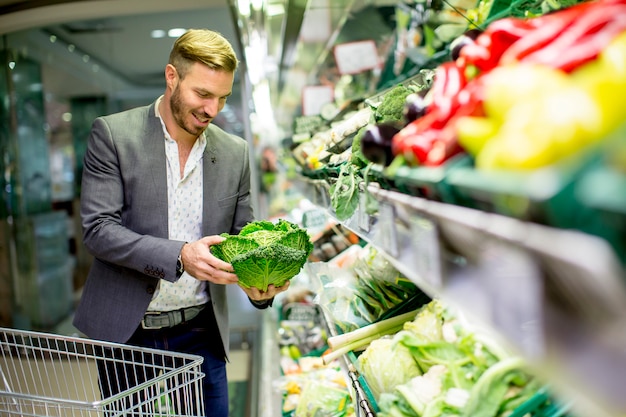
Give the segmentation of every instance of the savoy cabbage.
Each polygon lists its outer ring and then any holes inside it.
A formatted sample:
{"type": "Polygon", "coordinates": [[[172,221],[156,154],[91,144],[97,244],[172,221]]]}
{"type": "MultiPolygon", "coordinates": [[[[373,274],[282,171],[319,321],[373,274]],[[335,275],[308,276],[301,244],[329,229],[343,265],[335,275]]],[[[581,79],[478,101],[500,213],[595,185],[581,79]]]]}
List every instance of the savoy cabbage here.
{"type": "Polygon", "coordinates": [[[242,228],[238,235],[221,234],[226,239],[219,244],[211,247],[211,251],[216,257],[232,264],[235,272],[239,279],[239,285],[247,288],[256,287],[265,292],[270,284],[279,287],[283,285],[297,274],[301,270],[313,249],[313,245],[307,231],[288,221],[281,219],[276,223],[264,220],[252,222],[242,228]]]}

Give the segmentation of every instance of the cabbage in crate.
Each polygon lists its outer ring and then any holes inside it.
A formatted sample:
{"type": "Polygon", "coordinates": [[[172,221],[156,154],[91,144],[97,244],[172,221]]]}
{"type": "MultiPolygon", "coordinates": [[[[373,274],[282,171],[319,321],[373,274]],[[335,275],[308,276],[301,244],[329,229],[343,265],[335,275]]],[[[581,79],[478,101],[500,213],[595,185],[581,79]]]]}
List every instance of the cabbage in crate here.
{"type": "Polygon", "coordinates": [[[281,219],[276,223],[263,220],[249,223],[236,235],[222,234],[226,239],[221,243],[211,247],[211,251],[216,257],[232,264],[235,272],[239,279],[239,285],[247,288],[256,287],[265,292],[271,283],[278,288],[298,274],[313,249],[313,245],[306,230],[291,222],[281,219]]]}

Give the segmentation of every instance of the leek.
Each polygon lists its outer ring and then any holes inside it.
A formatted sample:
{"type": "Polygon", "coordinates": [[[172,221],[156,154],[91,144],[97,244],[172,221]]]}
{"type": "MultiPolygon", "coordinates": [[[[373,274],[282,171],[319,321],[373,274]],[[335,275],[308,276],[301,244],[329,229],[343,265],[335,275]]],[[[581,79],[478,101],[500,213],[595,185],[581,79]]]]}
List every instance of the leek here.
{"type": "Polygon", "coordinates": [[[375,335],[383,335],[393,333],[388,330],[393,329],[398,327],[402,327],[405,322],[413,320],[416,316],[419,309],[396,316],[374,323],[365,326],[350,332],[334,336],[328,338],[328,345],[333,350],[349,343],[375,335]]]}
{"type": "MultiPolygon", "coordinates": [[[[368,345],[373,341],[385,335],[396,333],[402,329],[402,325],[399,326],[388,328],[381,332],[377,332],[361,338],[359,339],[350,340],[346,343],[330,349],[332,350],[328,353],[324,354],[322,357],[324,364],[327,365],[332,362],[332,361],[349,352],[358,350],[368,345]]],[[[348,332],[344,335],[350,334],[348,332]]]]}
{"type": "Polygon", "coordinates": [[[330,337],[326,340],[331,351],[322,356],[323,362],[327,364],[350,351],[354,351],[364,347],[373,341],[383,336],[396,333],[401,330],[406,322],[414,319],[420,309],[401,314],[363,327],[350,332],[330,337]]]}

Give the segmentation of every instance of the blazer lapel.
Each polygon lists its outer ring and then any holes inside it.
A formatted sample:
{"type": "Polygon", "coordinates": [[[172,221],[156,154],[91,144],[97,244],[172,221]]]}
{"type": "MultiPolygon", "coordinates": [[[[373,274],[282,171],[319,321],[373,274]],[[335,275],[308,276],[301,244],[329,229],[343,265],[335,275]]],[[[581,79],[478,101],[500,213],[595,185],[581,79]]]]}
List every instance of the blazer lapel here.
{"type": "Polygon", "coordinates": [[[207,142],[204,153],[203,158],[203,226],[202,224],[203,235],[207,235],[210,233],[209,229],[209,225],[211,217],[211,211],[215,208],[214,204],[216,200],[215,186],[215,182],[210,180],[216,177],[216,173],[220,168],[220,162],[217,158],[217,153],[215,145],[215,140],[213,140],[213,133],[210,124],[204,133],[207,142]]]}
{"type": "Polygon", "coordinates": [[[148,161],[148,167],[149,171],[146,180],[146,186],[151,187],[153,192],[150,194],[154,196],[153,204],[154,210],[150,215],[157,218],[156,224],[158,229],[154,232],[156,236],[168,237],[168,205],[167,182],[166,166],[165,143],[164,134],[160,120],[155,114],[155,102],[148,109],[148,118],[147,131],[143,139],[143,145],[146,150],[145,154],[148,161]]]}

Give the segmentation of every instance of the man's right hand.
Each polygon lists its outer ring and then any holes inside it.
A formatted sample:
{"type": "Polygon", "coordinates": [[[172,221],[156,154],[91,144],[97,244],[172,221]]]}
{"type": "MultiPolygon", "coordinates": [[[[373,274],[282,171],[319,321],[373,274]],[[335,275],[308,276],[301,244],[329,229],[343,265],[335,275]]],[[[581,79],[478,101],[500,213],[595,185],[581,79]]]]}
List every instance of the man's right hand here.
{"type": "Polygon", "coordinates": [[[197,241],[184,244],[181,250],[181,256],[184,269],[187,273],[199,280],[212,282],[218,284],[230,284],[237,283],[238,279],[234,272],[232,265],[219,259],[212,254],[210,250],[210,246],[220,244],[225,238],[218,235],[214,235],[205,237],[197,241]]]}

